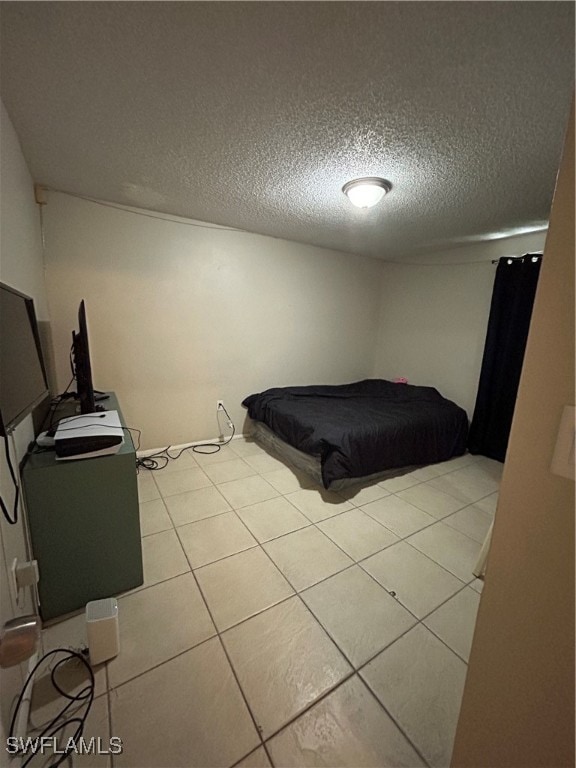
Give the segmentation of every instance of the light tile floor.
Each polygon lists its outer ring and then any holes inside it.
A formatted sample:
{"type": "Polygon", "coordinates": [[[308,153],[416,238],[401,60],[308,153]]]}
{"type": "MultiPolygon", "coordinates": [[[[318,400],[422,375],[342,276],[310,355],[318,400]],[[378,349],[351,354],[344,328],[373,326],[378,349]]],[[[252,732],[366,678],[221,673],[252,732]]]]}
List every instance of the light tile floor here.
{"type": "MultiPolygon", "coordinates": [[[[81,758],[77,764],[132,768],[191,766],[363,766],[448,767],[482,585],[471,572],[496,508],[501,464],[468,455],[379,483],[329,493],[319,488],[306,476],[270,455],[249,439],[238,439],[211,457],[188,452],[162,472],[140,471],[139,484],[145,579],[143,587],[119,597],[121,655],[96,669],[96,699],[85,734],[123,739],[123,754],[81,758]]],[[[77,616],[44,630],[44,647],[86,645],[83,616],[77,616]]],[[[36,715],[47,705],[37,694],[36,715]]]]}

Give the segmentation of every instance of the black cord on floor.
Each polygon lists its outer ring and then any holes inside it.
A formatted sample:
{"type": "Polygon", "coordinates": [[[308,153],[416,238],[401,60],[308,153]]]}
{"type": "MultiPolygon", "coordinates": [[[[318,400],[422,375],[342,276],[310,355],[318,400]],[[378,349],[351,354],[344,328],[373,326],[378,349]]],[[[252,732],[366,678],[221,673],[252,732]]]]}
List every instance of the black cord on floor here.
{"type": "Polygon", "coordinates": [[[229,445],[235,434],[235,427],[225,407],[222,404],[221,409],[226,415],[228,419],[227,424],[232,431],[230,436],[225,441],[219,442],[211,442],[201,443],[184,447],[175,455],[170,454],[170,445],[158,452],[145,457],[137,458],[136,464],[138,470],[141,468],[151,471],[158,471],[166,468],[171,460],[176,460],[180,458],[184,452],[190,451],[206,455],[219,452],[223,446],[229,445]],[[211,450],[201,450],[207,448],[211,450]]]}
{"type": "Polygon", "coordinates": [[[13,467],[10,455],[10,449],[8,436],[4,433],[3,437],[5,450],[6,460],[14,487],[15,491],[15,495],[12,516],[11,517],[5,501],[0,495],[0,507],[5,518],[10,525],[15,525],[18,521],[18,509],[20,490],[13,467]]]}
{"type": "MultiPolygon", "coordinates": [[[[35,665],[31,671],[19,695],[9,728],[9,737],[14,738],[14,730],[20,709],[27,690],[34,678],[36,672],[46,659],[57,654],[63,653],[67,655],[58,661],[51,670],[50,677],[52,684],[57,692],[69,701],[52,720],[43,728],[42,732],[33,738],[40,744],[43,737],[53,738],[71,724],[77,724],[74,734],[66,740],[66,747],[55,762],[51,763],[47,768],[56,768],[63,763],[74,750],[74,745],[82,736],[87,718],[94,700],[95,684],[94,674],[89,664],[81,653],[65,648],[57,648],[46,653],[35,665]],[[54,678],[57,670],[72,659],[78,659],[89,673],[89,683],[78,693],[73,695],[63,690],[54,678]],[[80,707],[85,706],[85,711],[79,716],[74,712],[74,717],[68,717],[62,720],[69,710],[77,702],[81,702],[80,707]]],[[[37,751],[32,751],[31,755],[22,763],[21,768],[25,768],[38,753],[37,751]]],[[[18,753],[24,755],[25,751],[18,753]]]]}

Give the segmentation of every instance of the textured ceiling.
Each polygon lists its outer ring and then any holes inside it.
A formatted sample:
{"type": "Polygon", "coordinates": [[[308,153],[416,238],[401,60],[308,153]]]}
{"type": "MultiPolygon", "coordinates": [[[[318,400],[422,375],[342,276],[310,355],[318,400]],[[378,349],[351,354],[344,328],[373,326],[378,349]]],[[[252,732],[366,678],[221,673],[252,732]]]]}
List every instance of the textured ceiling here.
{"type": "Polygon", "coordinates": [[[568,2],[3,2],[1,6],[1,96],[17,130],[34,179],[57,189],[317,245],[384,258],[398,258],[543,224],[548,216],[573,87],[574,71],[574,4],[568,2]],[[354,209],[340,191],[346,179],[373,174],[389,179],[394,188],[379,206],[368,211],[354,209]]]}

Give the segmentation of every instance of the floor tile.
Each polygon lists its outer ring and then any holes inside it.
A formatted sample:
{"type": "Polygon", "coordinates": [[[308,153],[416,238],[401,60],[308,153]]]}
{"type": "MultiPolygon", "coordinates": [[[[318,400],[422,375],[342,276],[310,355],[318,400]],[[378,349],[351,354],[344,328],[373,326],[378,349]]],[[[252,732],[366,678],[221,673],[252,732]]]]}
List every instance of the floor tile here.
{"type": "Polygon", "coordinates": [[[500,483],[491,476],[487,470],[475,463],[429,481],[430,485],[442,491],[467,504],[473,503],[497,491],[500,483]]]}
{"type": "MultiPolygon", "coordinates": [[[[272,768],[247,706],[261,727],[275,766],[414,766],[424,765],[420,752],[432,766],[447,766],[483,581],[474,578],[471,570],[497,504],[502,465],[484,457],[467,455],[417,469],[382,483],[359,484],[335,493],[319,488],[309,476],[285,464],[251,439],[241,438],[209,456],[187,452],[161,472],[139,471],[138,480],[146,585],[119,598],[121,652],[117,658],[95,670],[97,696],[86,733],[109,736],[108,697],[111,701],[112,733],[122,736],[126,752],[114,758],[114,766],[195,766],[272,768]],[[106,665],[113,690],[106,696],[106,665]]],[[[44,630],[45,645],[86,646],[85,617],[81,614],[44,630]]],[[[87,756],[81,768],[111,768],[108,756],[87,756]]],[[[37,715],[47,714],[56,701],[38,699],[37,715]]],[[[40,685],[37,694],[49,696],[40,685]]]]}
{"type": "Polygon", "coordinates": [[[280,495],[278,491],[258,475],[220,484],[219,489],[224,496],[234,509],[236,509],[270,499],[280,495]]]}
{"type": "Polygon", "coordinates": [[[352,768],[418,768],[425,765],[404,736],[359,678],[355,676],[342,684],[269,741],[268,746],[275,765],[300,767],[321,766],[352,768]]]}
{"type": "Polygon", "coordinates": [[[306,588],[331,575],[351,565],[353,561],[326,536],[314,526],[310,526],[268,542],[262,545],[275,563],[295,589],[299,591],[306,588]]]}
{"type": "Polygon", "coordinates": [[[204,472],[199,467],[163,474],[160,472],[157,473],[156,481],[161,494],[164,498],[211,485],[211,481],[204,472]]]}
{"type": "Polygon", "coordinates": [[[465,661],[468,662],[480,599],[480,595],[471,588],[466,587],[428,616],[423,623],[465,661]]]}
{"type": "Polygon", "coordinates": [[[480,550],[481,544],[441,522],[437,522],[432,526],[415,534],[408,539],[408,543],[438,563],[466,583],[474,578],[473,569],[476,564],[480,550]]]}
{"type": "Polygon", "coordinates": [[[141,589],[185,573],[191,569],[174,528],[143,538],[142,543],[142,548],[144,579],[144,585],[141,589]]]}
{"type": "Polygon", "coordinates": [[[197,569],[196,576],[218,630],[223,631],[245,619],[250,617],[292,595],[294,591],[280,572],[261,548],[257,547],[197,569]]]}
{"type": "MultiPolygon", "coordinates": [[[[99,737],[102,748],[99,754],[97,750],[90,754],[79,752],[74,754],[73,761],[74,768],[109,768],[111,761],[110,755],[103,752],[109,748],[110,733],[107,695],[94,699],[86,720],[83,735],[86,745],[94,738],[96,744],[99,737]]],[[[33,738],[38,737],[48,723],[59,714],[64,705],[63,698],[50,682],[50,672],[39,669],[35,677],[27,735],[33,738]],[[46,704],[46,696],[52,697],[51,706],[46,704]]],[[[66,745],[68,738],[72,737],[78,725],[74,722],[66,728],[56,734],[58,748],[62,750],[66,745]]],[[[70,695],[76,695],[82,692],[82,686],[74,687],[67,685],[68,679],[60,673],[62,666],[56,674],[58,685],[70,695]]],[[[60,754],[49,755],[46,751],[44,759],[31,761],[31,765],[54,765],[60,754]]],[[[78,717],[87,711],[84,706],[77,710],[78,717]]],[[[59,719],[58,724],[62,724],[66,718],[66,714],[64,718],[59,719]]]]}
{"type": "Polygon", "coordinates": [[[504,465],[503,463],[483,456],[479,456],[476,464],[481,467],[485,471],[494,479],[499,482],[501,481],[504,465]]]}
{"type": "Polygon", "coordinates": [[[395,495],[391,495],[363,506],[361,509],[367,514],[400,537],[405,537],[435,522],[435,518],[395,495]]]}
{"type": "Polygon", "coordinates": [[[295,506],[312,522],[318,522],[341,512],[352,509],[352,505],[336,493],[322,489],[303,489],[285,496],[295,506]]]}
{"type": "Polygon", "coordinates": [[[264,747],[260,747],[238,763],[236,764],[235,768],[272,768],[271,764],[265,751],[264,747]]]}
{"type": "Polygon", "coordinates": [[[249,705],[262,732],[263,738],[267,738],[284,725],[320,696],[328,691],[351,672],[351,668],[333,643],[298,597],[294,597],[240,624],[224,633],[222,638],[249,705]]]}
{"type": "Polygon", "coordinates": [[[263,454],[267,452],[253,439],[244,437],[232,440],[230,444],[231,450],[240,457],[243,458],[250,455],[263,454]]]}
{"type": "Polygon", "coordinates": [[[205,465],[203,469],[207,476],[211,479],[213,483],[218,484],[235,480],[251,476],[257,474],[256,470],[248,464],[242,459],[236,458],[229,461],[205,465]]]}
{"type": "Polygon", "coordinates": [[[481,544],[483,543],[490,527],[493,521],[493,515],[485,511],[477,504],[473,504],[443,519],[443,523],[463,533],[481,544]]]}
{"type": "Polygon", "coordinates": [[[367,485],[357,485],[351,486],[338,492],[340,496],[349,501],[354,505],[358,507],[389,495],[390,492],[377,483],[367,485]]]}
{"type": "Polygon", "coordinates": [[[234,512],[229,512],[224,514],[208,518],[177,528],[177,532],[192,568],[197,568],[207,564],[257,545],[257,542],[234,512]]]}
{"type": "Polygon", "coordinates": [[[499,494],[500,493],[496,492],[491,494],[476,502],[476,506],[484,511],[494,515],[496,512],[499,494]]]}
{"type": "Polygon", "coordinates": [[[282,496],[238,509],[237,514],[259,542],[264,542],[310,525],[310,521],[282,496]]]}
{"type": "Polygon", "coordinates": [[[155,482],[151,471],[140,469],[137,475],[137,480],[139,503],[143,503],[149,501],[160,498],[160,493],[158,487],[155,482]]]}
{"type": "Polygon", "coordinates": [[[428,482],[426,482],[403,491],[397,495],[400,498],[431,515],[436,519],[440,519],[462,508],[466,502],[459,500],[435,487],[428,482]]]}
{"type": "Polygon", "coordinates": [[[356,508],[318,523],[319,528],[354,560],[358,561],[398,541],[398,537],[367,515],[360,509],[356,508]]]}
{"type": "MultiPolygon", "coordinates": [[[[190,449],[180,453],[181,449],[173,449],[175,448],[169,450],[168,454],[172,457],[178,456],[178,458],[171,458],[162,469],[153,471],[165,473],[175,472],[197,467],[198,465],[193,457],[190,449]]],[[[157,460],[161,466],[165,463],[161,457],[159,456],[157,460]]]]}
{"type": "Polygon", "coordinates": [[[391,493],[396,493],[417,484],[417,483],[421,482],[413,472],[411,472],[386,480],[379,483],[383,488],[391,493]]]}
{"type": "Polygon", "coordinates": [[[179,526],[217,515],[232,509],[216,487],[211,486],[168,497],[165,501],[169,514],[175,526],[179,526]]]}
{"type": "Polygon", "coordinates": [[[120,734],[124,745],[124,753],[113,758],[116,768],[157,768],[164,765],[173,768],[198,768],[230,766],[259,744],[260,740],[219,640],[214,638],[122,686],[111,694],[112,718],[112,729],[115,734],[120,734]]]}
{"type": "Polygon", "coordinates": [[[427,465],[414,470],[411,474],[413,478],[418,480],[421,482],[425,482],[443,473],[445,470],[433,464],[434,465],[427,465]]]}
{"type": "MultiPolygon", "coordinates": [[[[107,696],[102,696],[94,700],[87,718],[83,734],[86,744],[93,738],[97,741],[100,736],[103,751],[109,747],[110,743],[109,739],[112,734],[110,734],[108,700],[107,696]]],[[[111,756],[103,753],[99,755],[97,752],[93,754],[75,754],[73,759],[74,761],[74,768],[109,768],[111,765],[111,756]]]]}
{"type": "Polygon", "coordinates": [[[471,454],[466,453],[443,462],[437,463],[431,466],[437,471],[438,475],[445,474],[470,465],[476,463],[479,457],[471,454]]]}
{"type": "Polygon", "coordinates": [[[139,504],[141,534],[143,537],[166,530],[173,528],[173,523],[167,511],[164,501],[160,498],[145,502],[139,504]]]}
{"type": "Polygon", "coordinates": [[[271,471],[281,470],[286,468],[286,463],[277,458],[266,453],[254,454],[245,456],[244,459],[256,472],[260,473],[273,472],[271,471]]]}
{"type": "Polygon", "coordinates": [[[422,625],[418,625],[385,650],[361,671],[362,676],[390,714],[433,768],[446,768],[450,761],[466,672],[466,664],[422,625]]]}
{"type": "Polygon", "coordinates": [[[111,687],[115,687],[190,648],[215,634],[215,629],[192,574],[188,573],[125,596],[119,599],[120,654],[108,663],[108,674],[111,687]]]}
{"type": "Polygon", "coordinates": [[[281,493],[285,494],[307,488],[311,488],[315,485],[314,480],[303,472],[294,468],[284,468],[262,473],[262,477],[281,493]]]}
{"type": "Polygon", "coordinates": [[[301,593],[302,598],[355,668],[360,666],[416,623],[416,619],[365,572],[358,565],[337,574],[301,593]]]}
{"type": "Polygon", "coordinates": [[[475,578],[474,580],[469,583],[469,587],[470,587],[480,594],[482,593],[484,586],[484,581],[483,579],[475,578]]]}
{"type": "Polygon", "coordinates": [[[462,582],[430,559],[404,542],[400,542],[362,562],[362,567],[390,592],[394,592],[396,597],[402,605],[420,619],[462,588],[462,582]]]}

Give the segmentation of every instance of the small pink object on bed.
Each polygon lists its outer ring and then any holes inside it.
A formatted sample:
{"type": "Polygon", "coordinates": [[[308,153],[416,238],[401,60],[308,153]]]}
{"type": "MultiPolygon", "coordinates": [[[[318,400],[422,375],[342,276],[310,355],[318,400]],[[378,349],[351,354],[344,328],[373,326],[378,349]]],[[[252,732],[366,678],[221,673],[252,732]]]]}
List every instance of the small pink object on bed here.
{"type": "Polygon", "coordinates": [[[398,377],[398,378],[393,379],[394,383],[404,384],[408,384],[408,379],[404,377],[398,377]]]}

